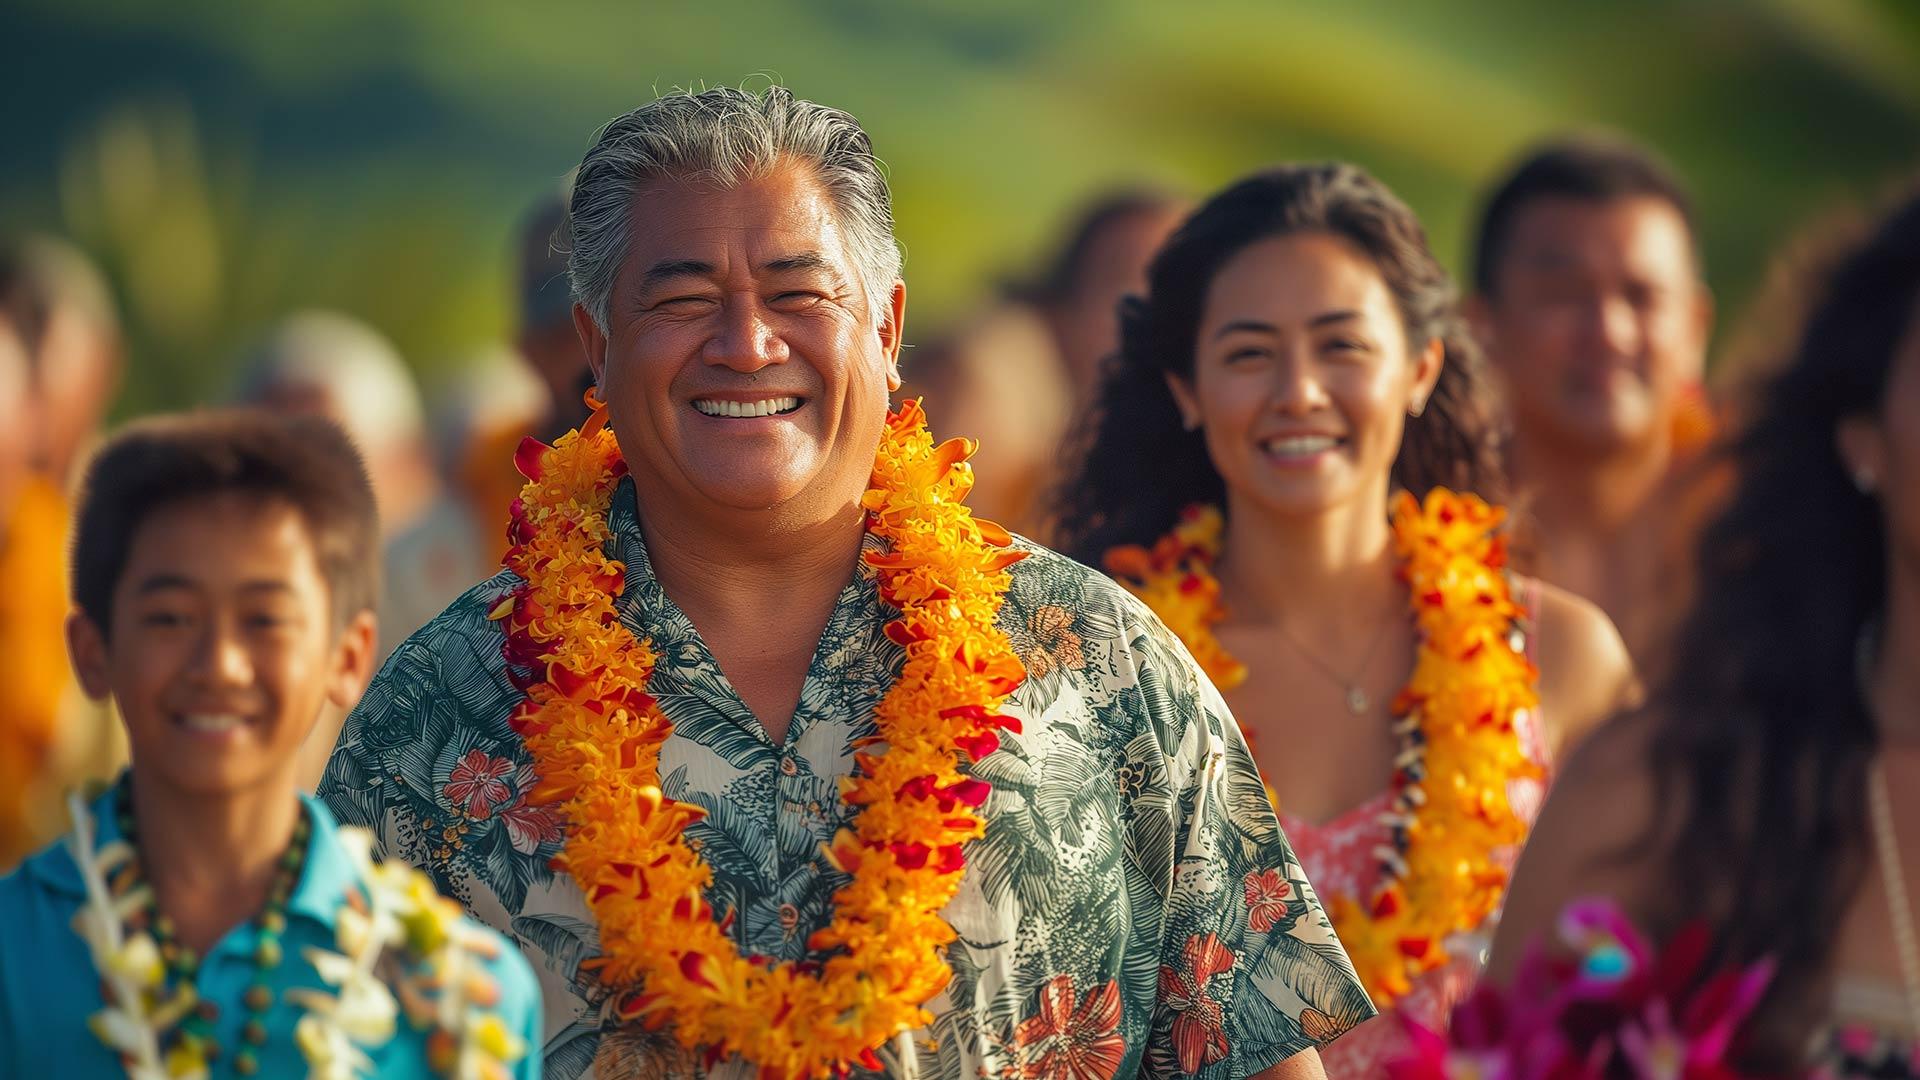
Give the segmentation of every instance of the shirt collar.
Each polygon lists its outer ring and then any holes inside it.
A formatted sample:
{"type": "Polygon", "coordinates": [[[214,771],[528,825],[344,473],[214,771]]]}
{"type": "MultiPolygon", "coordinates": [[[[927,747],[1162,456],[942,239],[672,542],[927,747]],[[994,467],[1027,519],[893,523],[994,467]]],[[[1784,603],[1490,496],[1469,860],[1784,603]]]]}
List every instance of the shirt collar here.
{"type": "MultiPolygon", "coordinates": [[[[355,879],[355,871],[340,842],[337,823],[323,804],[303,792],[299,797],[308,814],[311,826],[302,874],[288,902],[288,914],[307,917],[331,929],[348,887],[355,879]]],[[[35,877],[57,891],[76,898],[85,897],[85,884],[64,838],[56,845],[37,856],[28,863],[35,877]]],[[[94,800],[89,808],[94,826],[96,850],[123,838],[114,807],[115,792],[111,787],[94,800]]]]}

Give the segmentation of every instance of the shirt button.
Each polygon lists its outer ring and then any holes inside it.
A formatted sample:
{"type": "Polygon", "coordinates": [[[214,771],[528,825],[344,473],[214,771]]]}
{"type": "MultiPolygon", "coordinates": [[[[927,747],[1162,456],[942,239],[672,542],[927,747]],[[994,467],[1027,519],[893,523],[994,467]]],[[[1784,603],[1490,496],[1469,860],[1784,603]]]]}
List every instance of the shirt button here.
{"type": "Polygon", "coordinates": [[[794,758],[790,755],[784,755],[780,760],[779,769],[782,774],[789,777],[796,776],[798,772],[798,766],[794,758]]]}

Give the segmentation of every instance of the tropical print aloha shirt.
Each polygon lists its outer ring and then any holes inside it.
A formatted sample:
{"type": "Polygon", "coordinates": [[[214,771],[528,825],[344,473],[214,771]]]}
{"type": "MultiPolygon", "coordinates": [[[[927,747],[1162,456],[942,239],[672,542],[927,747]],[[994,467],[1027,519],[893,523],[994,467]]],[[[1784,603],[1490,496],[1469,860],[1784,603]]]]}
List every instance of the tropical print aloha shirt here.
{"type": "MultiPolygon", "coordinates": [[[[1000,619],[1030,673],[1004,711],[1024,725],[972,771],[992,783],[986,836],[969,844],[961,891],[942,914],[959,935],[946,954],[954,979],[927,1007],[935,1022],[891,1041],[878,1054],[889,1076],[949,1079],[1085,1080],[1193,1075],[1218,1080],[1249,1076],[1368,1019],[1374,1013],[1278,824],[1246,747],[1222,700],[1175,638],[1136,600],[1098,573],[1020,540],[1031,556],[1015,565],[1000,619]]],[[[343,822],[373,828],[388,852],[423,868],[476,915],[519,941],[542,980],[548,1017],[545,1064],[548,1077],[753,1077],[753,1066],[733,1059],[708,1068],[670,1036],[611,1021],[609,993],[580,962],[597,954],[596,928],[577,886],[548,867],[564,836],[559,811],[526,801],[533,778],[526,751],[506,720],[518,701],[488,609],[517,581],[506,571],[469,592],[398,648],[347,723],[319,793],[343,822]]],[[[687,834],[714,870],[713,910],[731,913],[739,949],[787,961],[805,959],[808,936],[829,921],[832,893],[846,879],[823,859],[820,846],[853,817],[836,792],[903,658],[882,628],[893,615],[864,565],[840,595],[809,670],[784,745],[775,745],[738,697],[690,622],[653,578],[628,482],[609,511],[614,556],[627,566],[620,615],[630,630],[651,638],[661,658],[649,688],[675,726],[660,764],[664,793],[709,811],[687,834]]]]}

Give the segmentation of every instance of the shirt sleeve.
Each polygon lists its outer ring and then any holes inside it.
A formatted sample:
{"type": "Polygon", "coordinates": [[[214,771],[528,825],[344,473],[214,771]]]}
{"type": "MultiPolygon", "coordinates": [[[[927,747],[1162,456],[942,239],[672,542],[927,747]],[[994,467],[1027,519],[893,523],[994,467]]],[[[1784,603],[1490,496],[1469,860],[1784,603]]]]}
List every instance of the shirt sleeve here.
{"type": "Polygon", "coordinates": [[[1167,765],[1176,796],[1175,867],[1161,942],[1160,966],[1151,1037],[1142,1075],[1252,1076],[1306,1049],[1326,1044],[1376,1014],[1282,830],[1241,732],[1220,695],[1176,638],[1144,607],[1125,597],[1138,683],[1145,691],[1147,719],[1172,749],[1167,765]]]}
{"type": "Polygon", "coordinates": [[[497,632],[486,613],[513,581],[505,574],[469,591],[395,650],[346,720],[316,793],[342,824],[364,827],[374,834],[382,857],[399,857],[430,872],[441,892],[455,892],[448,868],[460,859],[435,858],[435,820],[449,818],[448,785],[463,753],[482,753],[468,765],[476,778],[505,785],[498,790],[517,791],[524,778],[514,771],[518,743],[505,721],[519,695],[508,678],[497,632]]]}

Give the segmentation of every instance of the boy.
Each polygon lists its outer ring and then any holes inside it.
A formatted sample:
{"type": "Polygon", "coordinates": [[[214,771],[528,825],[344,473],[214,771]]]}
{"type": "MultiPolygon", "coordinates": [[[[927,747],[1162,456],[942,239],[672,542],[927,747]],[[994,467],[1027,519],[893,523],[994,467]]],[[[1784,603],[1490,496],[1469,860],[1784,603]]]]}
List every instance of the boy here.
{"type": "Polygon", "coordinates": [[[367,474],[346,436],[327,421],[239,411],[154,420],[133,425],[103,448],[91,466],[77,516],[68,643],[77,677],[92,697],[112,696],[126,727],[134,761],[128,776],[86,808],[77,798],[74,833],[0,881],[0,1078],[243,1075],[538,1077],[539,1000],[530,968],[500,937],[463,919],[407,869],[370,864],[364,834],[338,828],[326,809],[297,790],[297,752],[327,703],[348,708],[364,687],[375,655],[378,532],[367,474]]]}

